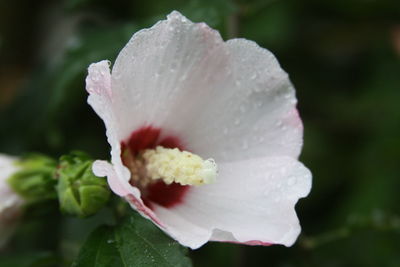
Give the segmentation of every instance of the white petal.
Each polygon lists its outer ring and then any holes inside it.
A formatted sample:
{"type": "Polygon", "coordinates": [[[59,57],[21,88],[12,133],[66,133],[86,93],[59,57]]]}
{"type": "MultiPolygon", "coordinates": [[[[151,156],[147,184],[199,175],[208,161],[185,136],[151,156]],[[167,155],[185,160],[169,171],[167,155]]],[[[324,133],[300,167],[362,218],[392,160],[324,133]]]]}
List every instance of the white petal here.
{"type": "Polygon", "coordinates": [[[309,193],[311,186],[311,175],[308,169],[296,160],[286,157],[278,157],[276,158],[261,158],[232,163],[220,164],[220,174],[216,183],[199,187],[192,187],[188,192],[184,202],[182,205],[167,209],[158,206],[153,210],[159,219],[165,225],[165,231],[175,238],[182,244],[193,248],[197,248],[209,240],[246,243],[251,244],[282,244],[288,246],[292,245],[301,231],[294,207],[299,198],[305,197],[309,193]]]}
{"type": "Polygon", "coordinates": [[[118,179],[112,165],[105,161],[99,160],[98,160],[93,163],[92,168],[93,172],[96,176],[101,177],[107,176],[107,180],[109,185],[113,192],[120,196],[125,196],[131,193],[129,189],[130,187],[128,182],[124,179],[118,179]]]}
{"type": "Polygon", "coordinates": [[[112,91],[111,86],[111,75],[108,61],[104,60],[90,65],[88,71],[88,75],[86,79],[86,88],[89,93],[88,102],[99,116],[102,118],[106,127],[106,133],[108,141],[111,146],[111,156],[113,167],[105,161],[96,161],[93,165],[93,172],[98,176],[107,176],[109,185],[114,192],[120,196],[124,196],[128,194],[133,194],[138,197],[140,197],[140,193],[138,189],[131,186],[129,183],[130,174],[128,169],[123,166],[120,155],[121,151],[120,145],[121,139],[119,138],[120,134],[120,121],[115,112],[114,98],[115,92],[112,91]]]}
{"type": "MultiPolygon", "coordinates": [[[[182,113],[182,108],[191,107],[191,112],[187,113],[186,121],[191,121],[195,110],[200,114],[209,98],[209,93],[220,89],[227,78],[227,74],[222,75],[220,69],[226,69],[228,57],[225,45],[218,33],[202,23],[194,24],[185,18],[177,12],[172,12],[167,19],[158,23],[150,29],[143,30],[135,34],[119,55],[110,76],[107,60],[90,65],[88,76],[86,80],[87,90],[90,94],[88,102],[103,120],[107,130],[108,141],[112,148],[112,161],[116,175],[115,179],[109,179],[109,181],[119,180],[114,184],[124,184],[131,189],[127,181],[130,177],[129,172],[122,164],[120,157],[120,143],[124,140],[135,130],[146,125],[162,128],[162,134],[175,135],[179,129],[172,127],[182,113]]],[[[124,190],[116,188],[118,195],[124,190]]]]}
{"type": "Polygon", "coordinates": [[[13,233],[15,229],[19,216],[21,212],[21,208],[23,204],[23,200],[11,189],[6,180],[13,175],[19,168],[15,165],[15,158],[0,154],[0,248],[5,245],[5,244],[13,233]]]}
{"type": "MultiPolygon", "coordinates": [[[[298,157],[301,149],[303,128],[296,107],[295,92],[286,72],[282,70],[272,53],[260,47],[254,42],[242,39],[235,39],[227,42],[226,47],[230,52],[231,60],[230,64],[234,86],[228,81],[220,94],[214,93],[200,114],[193,117],[194,123],[182,128],[181,134],[185,137],[186,143],[190,144],[190,149],[205,157],[213,157],[217,162],[247,159],[256,157],[277,156],[283,156],[298,157]]],[[[219,75],[218,71],[215,75],[219,75]]]]}
{"type": "Polygon", "coordinates": [[[108,61],[104,60],[97,63],[91,64],[88,69],[88,75],[86,79],[86,89],[89,93],[88,102],[99,116],[102,118],[106,126],[108,140],[110,144],[118,142],[118,119],[115,115],[113,101],[113,94],[111,88],[111,76],[109,67],[110,63],[108,61]]]}
{"type": "MultiPolygon", "coordinates": [[[[136,129],[149,124],[162,129],[164,133],[180,133],[180,128],[176,122],[180,121],[193,123],[197,115],[203,112],[205,105],[212,97],[213,92],[217,92],[227,80],[228,54],[225,44],[218,33],[203,23],[194,24],[177,12],[172,12],[165,21],[161,21],[151,28],[136,33],[118,56],[112,71],[112,91],[115,92],[113,106],[118,118],[121,129],[120,140],[125,139],[136,129]]],[[[191,127],[187,123],[186,127],[191,127]]]]}
{"type": "Polygon", "coordinates": [[[115,139],[120,141],[125,139],[135,130],[146,125],[151,125],[163,129],[163,134],[177,135],[188,149],[205,157],[212,157],[218,162],[268,156],[298,156],[302,145],[302,124],[295,107],[296,103],[295,93],[286,73],[282,70],[274,56],[267,50],[259,47],[253,42],[242,39],[230,40],[225,44],[218,33],[202,23],[194,24],[177,12],[172,12],[167,20],[161,21],[151,28],[143,30],[135,34],[119,55],[112,71],[111,88],[107,62],[103,61],[89,68],[87,88],[90,93],[89,102],[103,119],[109,132],[115,133],[115,139]]]}
{"type": "Polygon", "coordinates": [[[302,145],[302,124],[295,107],[296,103],[295,93],[286,73],[282,70],[274,56],[267,50],[259,47],[253,42],[242,39],[230,40],[225,44],[218,33],[202,23],[194,24],[177,12],[172,12],[167,20],[161,21],[151,28],[143,30],[135,34],[119,55],[112,72],[112,86],[113,98],[111,111],[118,124],[117,137],[120,141],[126,138],[136,129],[145,125],[150,125],[162,128],[164,134],[175,134],[182,139],[187,148],[205,157],[213,157],[218,162],[268,156],[298,156],[302,145]]]}
{"type": "Polygon", "coordinates": [[[95,175],[100,177],[107,176],[108,182],[112,191],[120,196],[125,198],[130,204],[133,209],[137,210],[140,214],[146,218],[151,220],[157,225],[162,228],[164,225],[157,217],[152,210],[145,205],[142,200],[140,192],[137,188],[130,185],[127,179],[124,178],[124,176],[118,176],[113,166],[105,161],[98,160],[94,162],[92,168],[95,175]]]}
{"type": "Polygon", "coordinates": [[[8,156],[0,154],[0,213],[1,213],[8,208],[14,206],[18,205],[22,203],[22,199],[11,189],[6,180],[11,177],[19,168],[15,164],[15,158],[8,156]]]}

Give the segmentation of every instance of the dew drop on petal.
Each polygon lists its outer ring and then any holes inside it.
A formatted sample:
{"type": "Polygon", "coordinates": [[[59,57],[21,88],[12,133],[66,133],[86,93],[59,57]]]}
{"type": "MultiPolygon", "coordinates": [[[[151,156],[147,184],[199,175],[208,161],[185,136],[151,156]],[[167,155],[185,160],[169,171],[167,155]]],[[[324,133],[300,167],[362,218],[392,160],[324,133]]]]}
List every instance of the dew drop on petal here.
{"type": "Polygon", "coordinates": [[[185,81],[187,77],[187,76],[188,75],[184,74],[180,77],[180,81],[185,81]]]}

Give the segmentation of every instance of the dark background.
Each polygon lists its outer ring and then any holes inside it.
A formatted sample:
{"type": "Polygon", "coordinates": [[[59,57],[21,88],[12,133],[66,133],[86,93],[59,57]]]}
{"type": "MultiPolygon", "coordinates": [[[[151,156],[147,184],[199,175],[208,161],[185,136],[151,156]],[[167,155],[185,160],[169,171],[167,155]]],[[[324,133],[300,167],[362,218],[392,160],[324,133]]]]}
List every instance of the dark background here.
{"type": "MultiPolygon", "coordinates": [[[[327,1],[274,0],[268,1],[255,0],[243,1],[224,0],[156,1],[88,0],[40,1],[0,1],[0,152],[15,155],[35,151],[58,157],[74,149],[86,150],[95,157],[108,158],[109,151],[102,122],[86,103],[84,80],[88,64],[104,59],[113,60],[132,34],[141,28],[148,27],[175,9],[196,22],[204,21],[221,32],[224,39],[242,37],[253,40],[274,53],[296,87],[300,113],[305,127],[303,152],[301,159],[313,172],[313,188],[309,197],[300,201],[296,207],[304,230],[294,247],[252,247],[212,243],[190,253],[196,266],[328,266],[400,266],[400,137],[400,2],[385,0],[349,0],[327,1]]],[[[67,226],[56,217],[43,219],[42,212],[34,209],[30,214],[33,219],[29,225],[23,224],[13,243],[13,249],[22,255],[73,257],[81,241],[100,217],[91,218],[82,228],[72,218],[67,226]],[[61,233],[67,227],[70,240],[66,244],[56,245],[61,233]],[[44,229],[51,234],[45,238],[43,234],[44,229]]]]}

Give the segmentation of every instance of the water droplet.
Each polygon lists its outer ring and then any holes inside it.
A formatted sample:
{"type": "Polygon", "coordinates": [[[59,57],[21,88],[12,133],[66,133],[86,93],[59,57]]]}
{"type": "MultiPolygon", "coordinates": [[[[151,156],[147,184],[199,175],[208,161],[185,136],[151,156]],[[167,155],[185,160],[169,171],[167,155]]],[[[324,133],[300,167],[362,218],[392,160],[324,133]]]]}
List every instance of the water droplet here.
{"type": "Polygon", "coordinates": [[[235,119],[234,123],[235,125],[239,125],[240,123],[240,119],[236,118],[238,119],[235,119]]]}
{"type": "Polygon", "coordinates": [[[229,129],[228,128],[224,128],[223,130],[223,134],[226,135],[229,133],[229,129]]]}
{"type": "Polygon", "coordinates": [[[185,74],[180,77],[180,81],[185,81],[187,77],[187,75],[185,74]]]}
{"type": "Polygon", "coordinates": [[[264,142],[265,138],[263,137],[259,137],[258,142],[260,143],[264,142]]]}

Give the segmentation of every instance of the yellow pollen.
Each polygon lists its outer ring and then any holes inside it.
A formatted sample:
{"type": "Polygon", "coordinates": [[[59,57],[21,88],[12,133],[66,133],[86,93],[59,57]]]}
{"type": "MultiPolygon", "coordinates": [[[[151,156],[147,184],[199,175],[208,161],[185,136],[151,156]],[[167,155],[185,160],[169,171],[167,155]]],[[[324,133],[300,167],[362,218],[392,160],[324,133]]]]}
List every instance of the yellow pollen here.
{"type": "Polygon", "coordinates": [[[177,148],[171,149],[158,146],[154,149],[149,149],[145,150],[142,156],[145,161],[147,176],[154,180],[157,179],[162,179],[166,184],[170,184],[174,182],[183,185],[197,185],[210,184],[216,180],[217,172],[217,166],[213,159],[204,160],[199,156],[187,151],[181,151],[177,148]]]}

